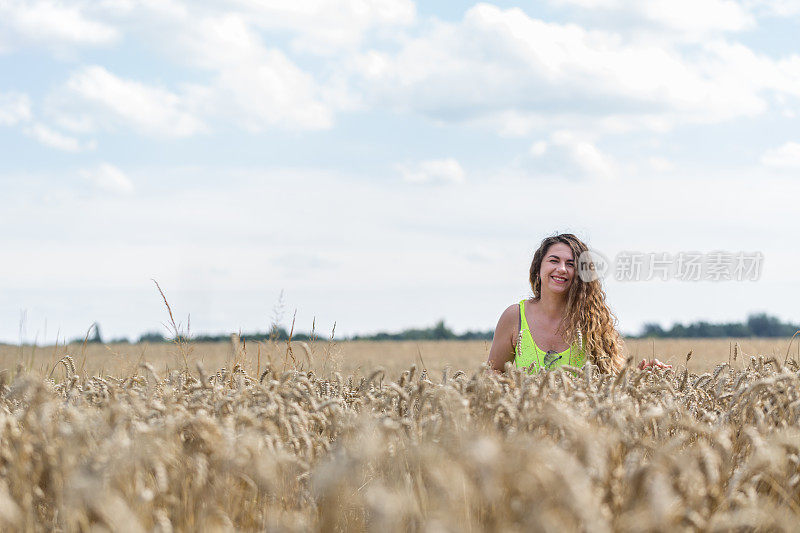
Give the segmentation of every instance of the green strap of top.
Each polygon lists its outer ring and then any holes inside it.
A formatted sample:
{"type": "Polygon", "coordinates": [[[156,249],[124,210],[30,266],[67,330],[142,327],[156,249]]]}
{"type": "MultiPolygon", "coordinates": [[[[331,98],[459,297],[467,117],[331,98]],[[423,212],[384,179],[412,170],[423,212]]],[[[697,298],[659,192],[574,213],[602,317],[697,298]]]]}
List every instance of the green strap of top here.
{"type": "Polygon", "coordinates": [[[575,343],[564,351],[559,353],[543,351],[537,346],[532,337],[525,314],[524,304],[525,300],[519,302],[520,320],[520,332],[515,347],[515,366],[529,369],[530,374],[542,369],[553,369],[558,366],[567,365],[582,367],[585,361],[584,347],[575,343]]]}

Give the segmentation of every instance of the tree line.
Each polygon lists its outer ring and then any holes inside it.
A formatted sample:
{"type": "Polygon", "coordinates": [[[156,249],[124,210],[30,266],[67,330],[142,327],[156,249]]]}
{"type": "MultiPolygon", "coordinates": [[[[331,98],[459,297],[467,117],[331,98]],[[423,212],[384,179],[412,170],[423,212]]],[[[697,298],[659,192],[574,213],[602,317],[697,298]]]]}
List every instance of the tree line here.
{"type": "MultiPolygon", "coordinates": [[[[393,333],[389,332],[380,332],[369,335],[355,335],[341,340],[350,340],[390,341],[413,340],[491,340],[493,336],[493,330],[479,331],[469,331],[459,334],[452,331],[441,319],[434,326],[426,328],[412,328],[393,333]]],[[[277,341],[293,340],[306,342],[320,340],[326,340],[330,338],[315,333],[297,332],[292,333],[283,327],[273,326],[269,332],[238,333],[239,337],[248,341],[261,342],[270,340],[277,341]]],[[[195,342],[222,342],[230,340],[230,334],[196,334],[189,337],[177,339],[159,332],[153,331],[141,334],[135,342],[147,342],[154,343],[184,340],[195,342]]],[[[88,343],[103,342],[99,332],[99,326],[94,325],[95,334],[88,339],[88,343]]],[[[110,341],[116,343],[130,343],[128,338],[117,338],[110,341]]],[[[71,342],[84,342],[84,337],[71,342]]]]}
{"type": "MultiPolygon", "coordinates": [[[[731,337],[790,337],[800,330],[800,325],[782,321],[778,318],[764,313],[750,314],[744,322],[712,323],[705,321],[697,321],[685,325],[677,323],[666,329],[656,323],[648,323],[644,325],[639,335],[626,335],[630,338],[708,338],[731,337]]],[[[457,334],[447,327],[444,321],[440,320],[434,326],[426,328],[411,328],[396,332],[380,332],[369,335],[355,335],[342,340],[392,341],[417,340],[493,340],[493,330],[473,331],[457,334]]],[[[297,332],[291,333],[282,327],[275,326],[268,332],[239,333],[240,338],[250,341],[262,342],[267,340],[280,341],[294,340],[307,342],[327,339],[314,333],[297,332]]],[[[196,342],[220,342],[229,341],[230,334],[211,335],[207,334],[200,334],[184,339],[196,342]]],[[[137,342],[173,342],[175,339],[158,332],[147,332],[138,337],[137,342]]],[[[93,335],[73,340],[77,342],[102,343],[99,325],[93,324],[93,335]]],[[[126,338],[119,338],[109,341],[113,343],[124,343],[131,342],[126,338]]]]}
{"type": "Polygon", "coordinates": [[[667,329],[662,328],[659,324],[651,323],[645,324],[638,338],[654,337],[659,338],[707,338],[730,337],[790,337],[800,330],[800,325],[782,321],[778,318],[764,313],[750,314],[744,322],[720,323],[712,323],[704,321],[698,321],[686,325],[677,323],[667,329]]]}

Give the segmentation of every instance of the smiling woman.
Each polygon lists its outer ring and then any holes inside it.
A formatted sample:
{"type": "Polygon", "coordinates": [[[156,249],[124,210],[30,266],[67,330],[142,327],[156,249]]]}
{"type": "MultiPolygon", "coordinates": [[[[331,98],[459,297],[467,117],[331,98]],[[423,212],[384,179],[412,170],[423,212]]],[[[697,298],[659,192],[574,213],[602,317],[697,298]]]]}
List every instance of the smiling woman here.
{"type": "Polygon", "coordinates": [[[508,361],[531,372],[563,365],[582,366],[587,359],[605,372],[616,373],[624,363],[620,337],[615,327],[615,319],[605,302],[605,295],[597,276],[592,276],[593,264],[587,258],[588,247],[573,234],[560,234],[544,239],[534,255],[530,270],[530,281],[533,297],[510,306],[503,312],[496,327],[488,362],[495,371],[502,371],[508,361]],[[581,276],[575,265],[581,260],[581,272],[591,274],[581,276]]]}

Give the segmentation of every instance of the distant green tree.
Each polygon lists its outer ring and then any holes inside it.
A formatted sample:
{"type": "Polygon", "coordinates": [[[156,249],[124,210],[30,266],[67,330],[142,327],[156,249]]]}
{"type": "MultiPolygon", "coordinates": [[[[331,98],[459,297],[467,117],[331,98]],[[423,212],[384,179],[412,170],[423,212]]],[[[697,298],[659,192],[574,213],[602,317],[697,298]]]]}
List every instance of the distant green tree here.
{"type": "Polygon", "coordinates": [[[747,326],[755,336],[766,337],[773,337],[792,336],[797,330],[797,326],[783,323],[776,317],[770,316],[764,313],[750,315],[747,320],[747,326]]]}
{"type": "Polygon", "coordinates": [[[663,328],[659,324],[655,323],[646,323],[643,327],[641,337],[663,337],[665,332],[663,328]]]}
{"type": "Polygon", "coordinates": [[[754,336],[752,332],[746,324],[740,323],[732,323],[730,324],[726,324],[726,336],[733,337],[747,337],[754,336]]]}
{"type": "Polygon", "coordinates": [[[393,341],[422,340],[450,340],[454,339],[463,340],[491,340],[493,337],[493,330],[481,331],[469,331],[459,335],[456,334],[446,326],[443,320],[439,320],[433,327],[425,328],[413,328],[404,330],[396,333],[380,332],[370,335],[356,335],[350,338],[354,340],[393,341]]]}
{"type": "Polygon", "coordinates": [[[742,337],[791,337],[800,327],[797,325],[783,322],[776,317],[763,313],[749,315],[745,323],[730,323],[716,324],[703,321],[694,322],[687,325],[676,323],[670,328],[665,330],[655,323],[649,323],[645,324],[639,337],[686,338],[742,337]]]}
{"type": "Polygon", "coordinates": [[[444,321],[440,320],[434,327],[432,331],[432,338],[435,340],[446,340],[453,339],[457,336],[449,329],[445,325],[444,321]]]}
{"type": "Polygon", "coordinates": [[[165,342],[166,338],[162,334],[158,332],[146,332],[139,337],[138,342],[147,342],[154,343],[165,342]]]}

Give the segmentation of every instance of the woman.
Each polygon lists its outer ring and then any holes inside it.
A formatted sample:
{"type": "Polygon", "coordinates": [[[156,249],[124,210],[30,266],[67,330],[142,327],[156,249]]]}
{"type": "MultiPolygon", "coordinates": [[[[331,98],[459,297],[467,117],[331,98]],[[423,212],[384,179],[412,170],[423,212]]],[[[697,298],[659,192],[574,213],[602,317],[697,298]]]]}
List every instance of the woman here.
{"type": "MultiPolygon", "coordinates": [[[[588,247],[573,234],[560,234],[543,240],[533,257],[529,279],[534,297],[510,306],[503,312],[496,327],[488,362],[495,371],[502,371],[507,362],[514,362],[515,366],[527,369],[531,372],[563,365],[582,366],[587,359],[606,373],[617,373],[625,363],[620,336],[614,327],[615,319],[605,302],[605,294],[597,277],[592,275],[595,266],[589,261],[581,265],[583,272],[591,275],[580,276],[576,267],[579,258],[585,261],[588,247]]],[[[667,366],[655,360],[639,367],[667,366]]]]}

